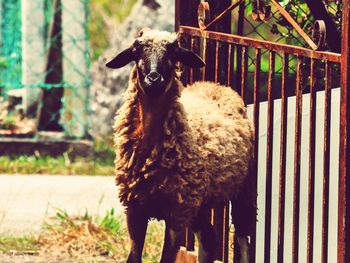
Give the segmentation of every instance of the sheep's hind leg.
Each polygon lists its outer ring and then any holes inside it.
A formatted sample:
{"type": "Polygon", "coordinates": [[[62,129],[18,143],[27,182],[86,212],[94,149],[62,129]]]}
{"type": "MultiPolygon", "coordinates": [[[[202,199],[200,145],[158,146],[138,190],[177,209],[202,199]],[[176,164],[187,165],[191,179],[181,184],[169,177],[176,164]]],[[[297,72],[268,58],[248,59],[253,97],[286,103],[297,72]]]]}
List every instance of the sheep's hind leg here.
{"type": "Polygon", "coordinates": [[[147,227],[148,222],[148,218],[146,217],[144,212],[138,207],[128,207],[126,212],[128,229],[129,234],[131,242],[131,249],[126,263],[142,263],[142,252],[144,244],[147,227]]]}
{"type": "Polygon", "coordinates": [[[213,227],[208,220],[205,215],[205,213],[199,213],[193,223],[192,228],[195,233],[197,238],[199,242],[199,248],[198,259],[199,263],[213,263],[215,259],[216,245],[216,235],[215,231],[213,227]]]}
{"type": "Polygon", "coordinates": [[[160,259],[160,263],[171,263],[175,262],[177,253],[178,252],[180,247],[179,238],[179,232],[175,231],[173,227],[167,222],[166,221],[166,226],[164,242],[161,260],[160,259]]]}
{"type": "Polygon", "coordinates": [[[235,227],[234,238],[234,263],[247,263],[251,262],[252,258],[252,252],[253,246],[251,246],[249,239],[254,233],[255,226],[256,222],[256,207],[253,199],[251,202],[247,196],[243,197],[239,198],[231,202],[232,204],[232,219],[235,227]]]}

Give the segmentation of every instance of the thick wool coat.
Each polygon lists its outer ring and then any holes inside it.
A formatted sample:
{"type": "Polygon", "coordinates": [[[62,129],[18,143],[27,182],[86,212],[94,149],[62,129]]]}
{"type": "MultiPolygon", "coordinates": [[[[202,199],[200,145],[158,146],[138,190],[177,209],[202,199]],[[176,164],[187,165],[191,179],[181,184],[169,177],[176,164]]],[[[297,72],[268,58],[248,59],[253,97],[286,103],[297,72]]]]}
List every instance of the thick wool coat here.
{"type": "Polygon", "coordinates": [[[158,113],[163,117],[146,119],[140,102],[141,92],[138,88],[137,71],[135,67],[131,74],[125,102],[117,114],[115,122],[115,136],[116,158],[115,162],[116,172],[116,182],[119,187],[121,202],[126,206],[133,204],[138,204],[146,207],[150,217],[168,220],[179,229],[189,225],[196,214],[201,205],[227,201],[236,197],[249,179],[249,167],[252,163],[254,130],[252,124],[247,118],[244,102],[238,94],[230,88],[208,82],[198,82],[184,88],[181,82],[176,78],[167,95],[167,101],[162,111],[158,113]],[[158,120],[151,132],[147,131],[150,125],[144,123],[158,120]]]}

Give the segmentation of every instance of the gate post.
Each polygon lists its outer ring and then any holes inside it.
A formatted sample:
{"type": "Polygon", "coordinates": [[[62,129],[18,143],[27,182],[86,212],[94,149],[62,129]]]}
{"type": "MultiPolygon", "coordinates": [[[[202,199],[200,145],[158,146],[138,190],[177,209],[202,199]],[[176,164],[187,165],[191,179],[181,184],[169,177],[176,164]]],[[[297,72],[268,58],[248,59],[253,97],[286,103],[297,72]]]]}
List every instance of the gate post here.
{"type": "Polygon", "coordinates": [[[175,3],[175,31],[177,32],[179,28],[180,25],[184,25],[197,27],[198,22],[197,13],[198,6],[200,2],[200,0],[189,1],[187,0],[176,0],[175,3]]]}
{"type": "Polygon", "coordinates": [[[342,33],[341,56],[341,90],[340,113],[340,145],[339,168],[339,190],[338,213],[338,263],[350,262],[350,108],[349,110],[350,102],[350,33],[350,26],[349,22],[350,10],[350,0],[342,0],[342,33]]]}

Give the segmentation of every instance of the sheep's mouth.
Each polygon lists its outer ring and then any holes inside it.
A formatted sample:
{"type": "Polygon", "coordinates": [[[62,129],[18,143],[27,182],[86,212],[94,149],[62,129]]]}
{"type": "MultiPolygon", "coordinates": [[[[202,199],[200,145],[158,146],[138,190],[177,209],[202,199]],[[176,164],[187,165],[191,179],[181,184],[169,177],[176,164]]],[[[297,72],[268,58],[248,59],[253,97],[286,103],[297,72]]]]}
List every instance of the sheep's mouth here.
{"type": "Polygon", "coordinates": [[[143,88],[144,91],[147,96],[159,96],[163,94],[165,90],[165,85],[161,85],[157,84],[159,85],[144,85],[143,88]]]}

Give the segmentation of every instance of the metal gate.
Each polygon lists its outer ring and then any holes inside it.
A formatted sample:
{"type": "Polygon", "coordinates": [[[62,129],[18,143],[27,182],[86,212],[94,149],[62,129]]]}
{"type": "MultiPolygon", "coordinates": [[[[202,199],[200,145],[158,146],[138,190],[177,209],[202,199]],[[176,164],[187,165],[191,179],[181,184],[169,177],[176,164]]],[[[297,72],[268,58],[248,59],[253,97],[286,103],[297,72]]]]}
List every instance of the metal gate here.
{"type": "MultiPolygon", "coordinates": [[[[350,214],[348,209],[350,200],[350,148],[349,105],[349,30],[350,0],[342,0],[337,9],[342,11],[341,21],[341,52],[319,51],[326,36],[324,35],[326,26],[323,21],[317,21],[314,25],[314,42],[301,28],[276,0],[267,1],[221,0],[202,2],[198,0],[176,0],[176,30],[182,35],[183,45],[197,52],[206,62],[206,68],[199,70],[188,69],[184,72],[183,81],[189,83],[198,80],[209,80],[230,86],[241,94],[248,106],[248,114],[254,122],[256,132],[255,157],[257,161],[258,217],[256,233],[251,240],[255,252],[253,262],[350,262],[350,214]],[[307,47],[257,39],[249,36],[243,36],[243,24],[246,18],[245,9],[252,2],[251,15],[254,20],[264,20],[277,11],[297,31],[307,47]],[[231,14],[232,10],[238,10],[236,21],[231,14]],[[208,8],[212,18],[208,19],[208,8]],[[267,6],[265,2],[272,4],[267,6]]],[[[215,227],[220,238],[217,259],[223,262],[233,262],[233,228],[230,223],[230,207],[227,205],[212,211],[211,220],[215,227]]],[[[193,251],[195,247],[193,234],[188,230],[182,242],[187,251],[193,251]]]]}

